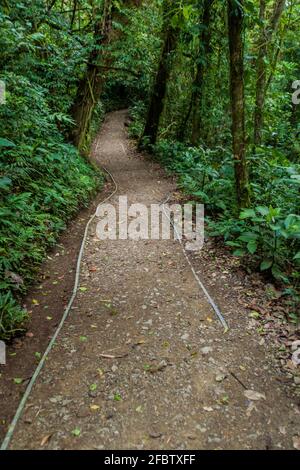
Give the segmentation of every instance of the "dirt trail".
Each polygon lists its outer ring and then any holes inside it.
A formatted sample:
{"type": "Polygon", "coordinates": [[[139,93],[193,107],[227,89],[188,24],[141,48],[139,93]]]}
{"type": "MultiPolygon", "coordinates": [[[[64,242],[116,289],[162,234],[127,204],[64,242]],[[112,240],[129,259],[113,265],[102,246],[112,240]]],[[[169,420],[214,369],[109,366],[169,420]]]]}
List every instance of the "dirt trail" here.
{"type": "MultiPolygon", "coordinates": [[[[220,306],[231,327],[226,335],[199,289],[177,241],[97,241],[94,224],[88,238],[81,274],[81,288],[69,318],[34,388],[11,444],[12,449],[241,449],[293,448],[293,438],[299,430],[299,413],[296,406],[286,396],[281,384],[276,381],[267,351],[246,328],[246,321],[240,311],[224,298],[220,306]],[[265,399],[250,401],[243,393],[250,388],[265,395],[265,399]]],[[[127,195],[129,202],[154,203],[162,200],[166,194],[174,189],[174,183],[166,177],[158,166],[137,154],[127,139],[124,125],[125,111],[109,114],[94,145],[93,157],[112,172],[119,186],[118,192],[112,200],[116,205],[119,195],[127,195]]]]}

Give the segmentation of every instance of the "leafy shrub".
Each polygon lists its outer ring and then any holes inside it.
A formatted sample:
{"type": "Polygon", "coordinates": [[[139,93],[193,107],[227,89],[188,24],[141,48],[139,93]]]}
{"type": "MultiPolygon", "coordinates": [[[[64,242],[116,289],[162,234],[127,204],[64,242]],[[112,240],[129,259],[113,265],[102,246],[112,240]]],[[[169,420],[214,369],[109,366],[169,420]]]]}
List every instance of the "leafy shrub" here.
{"type": "Polygon", "coordinates": [[[8,339],[13,336],[15,336],[17,332],[22,331],[22,326],[27,318],[27,313],[21,308],[13,297],[11,292],[7,292],[6,294],[0,294],[0,337],[3,339],[8,339]]]}
{"type": "Polygon", "coordinates": [[[206,206],[206,210],[213,212],[220,212],[235,204],[234,194],[233,171],[233,166],[229,154],[221,147],[212,150],[201,147],[187,147],[184,143],[176,142],[161,141],[155,146],[154,150],[156,157],[169,171],[178,175],[178,185],[185,193],[193,198],[198,202],[203,202],[206,206]]]}
{"type": "Polygon", "coordinates": [[[146,110],[145,103],[141,101],[137,101],[130,109],[130,116],[132,120],[132,121],[129,127],[129,133],[130,137],[137,139],[139,139],[142,134],[144,126],[144,116],[146,112],[146,110]]]}
{"type": "MultiPolygon", "coordinates": [[[[68,114],[87,52],[83,44],[62,25],[57,29],[53,29],[44,21],[45,7],[44,2],[31,2],[25,0],[6,7],[0,13],[0,24],[2,32],[0,39],[0,79],[6,83],[6,103],[0,106],[0,328],[0,338],[9,339],[22,328],[29,315],[19,306],[18,301],[34,278],[48,248],[54,244],[59,234],[79,208],[87,204],[90,197],[102,183],[102,175],[90,165],[66,139],[73,122],[68,114]],[[32,22],[33,17],[40,26],[37,32],[32,22]]],[[[53,11],[52,21],[58,21],[57,13],[53,11]]],[[[98,108],[97,117],[101,116],[102,110],[98,108]]],[[[87,45],[90,35],[85,35],[87,45]]]]}
{"type": "Polygon", "coordinates": [[[234,187],[234,173],[231,154],[222,147],[211,149],[189,147],[184,143],[160,140],[153,149],[156,158],[172,173],[178,174],[178,185],[193,201],[204,203],[206,208],[206,217],[208,233],[212,236],[222,236],[228,246],[232,247],[236,256],[251,256],[258,269],[269,273],[278,280],[289,284],[286,293],[296,299],[300,276],[299,270],[300,264],[300,219],[299,210],[300,166],[289,162],[282,152],[273,148],[266,148],[263,154],[262,148],[250,161],[252,199],[254,200],[254,208],[245,210],[239,215],[235,202],[234,187]]]}
{"type": "MultiPolygon", "coordinates": [[[[65,224],[81,206],[86,205],[91,195],[101,183],[101,177],[78,153],[72,146],[58,142],[49,142],[35,148],[27,145],[13,146],[12,142],[1,140],[2,144],[0,159],[0,216],[1,220],[0,231],[0,312],[2,303],[6,308],[0,318],[0,336],[7,338],[13,330],[17,329],[22,318],[19,307],[12,299],[12,294],[19,294],[25,292],[25,287],[32,281],[38,267],[45,255],[48,247],[54,244],[59,233],[65,228],[65,224]],[[16,282],[16,278],[20,278],[23,282],[16,282]]],[[[24,318],[28,317],[24,311],[24,318]]]]}
{"type": "Polygon", "coordinates": [[[261,271],[271,270],[274,277],[288,283],[287,277],[283,271],[286,266],[287,262],[294,262],[298,264],[298,260],[300,260],[300,215],[291,214],[283,218],[281,215],[281,208],[276,208],[263,206],[259,206],[252,209],[247,209],[242,211],[239,218],[247,222],[235,241],[228,241],[227,245],[234,247],[236,249],[234,254],[241,257],[247,253],[256,257],[260,262],[260,267],[261,271]]]}

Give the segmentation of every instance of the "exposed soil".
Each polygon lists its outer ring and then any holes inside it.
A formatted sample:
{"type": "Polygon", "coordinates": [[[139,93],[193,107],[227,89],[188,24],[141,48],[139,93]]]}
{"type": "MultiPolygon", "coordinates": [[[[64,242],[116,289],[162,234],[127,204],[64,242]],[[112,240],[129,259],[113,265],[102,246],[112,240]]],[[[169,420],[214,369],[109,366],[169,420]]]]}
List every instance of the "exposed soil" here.
{"type": "MultiPolygon", "coordinates": [[[[278,380],[278,371],[272,348],[257,331],[245,303],[238,301],[242,290],[251,297],[256,295],[242,271],[235,278],[236,266],[225,266],[211,244],[192,258],[199,275],[217,300],[230,328],[228,332],[224,332],[193,276],[178,242],[171,240],[160,241],[98,240],[95,234],[96,220],[89,233],[81,271],[81,287],[71,313],[49,358],[35,385],[10,445],[14,449],[290,449],[298,445],[300,433],[300,412],[297,400],[287,394],[286,384],[278,380]]],[[[93,148],[93,158],[108,168],[118,182],[119,190],[111,201],[117,205],[119,195],[127,195],[129,203],[139,202],[149,205],[157,202],[176,189],[174,181],[166,176],[159,166],[137,153],[127,138],[124,126],[125,115],[124,111],[111,113],[107,118],[93,148]]],[[[73,267],[69,260],[68,249],[75,255],[70,248],[65,248],[65,253],[44,267],[53,273],[27,300],[37,299],[40,304],[32,308],[39,320],[33,319],[31,330],[35,335],[25,340],[2,373],[1,381],[8,383],[7,371],[18,377],[27,378],[32,372],[32,363],[28,370],[18,357],[37,352],[42,328],[48,328],[42,337],[46,338],[53,333],[44,317],[51,314],[54,324],[60,318],[72,279],[65,285],[66,275],[60,282],[60,290],[52,281],[62,274],[57,265],[66,265],[69,270],[73,267]],[[35,293],[50,290],[52,302],[35,293]],[[57,293],[63,296],[58,305],[57,293]]],[[[22,393],[25,383],[14,386],[22,393]]],[[[16,404],[16,392],[10,391],[12,399],[16,404]]],[[[68,241],[70,247],[71,233],[64,236],[68,241]]]]}

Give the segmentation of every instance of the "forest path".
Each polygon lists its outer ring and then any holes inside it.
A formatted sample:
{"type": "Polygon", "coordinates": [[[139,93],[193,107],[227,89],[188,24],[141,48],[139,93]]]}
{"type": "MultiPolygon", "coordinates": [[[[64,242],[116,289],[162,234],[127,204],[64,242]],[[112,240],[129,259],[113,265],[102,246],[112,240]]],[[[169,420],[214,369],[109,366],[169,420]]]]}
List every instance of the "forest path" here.
{"type": "MultiPolygon", "coordinates": [[[[240,312],[224,298],[222,308],[231,326],[230,331],[225,334],[198,286],[184,257],[179,243],[175,241],[99,241],[95,235],[96,220],[89,233],[81,270],[81,287],[68,319],[36,383],[12,440],[11,449],[243,449],[292,448],[292,436],[296,434],[294,408],[274,376],[264,349],[246,329],[246,324],[240,312]],[[266,399],[248,400],[243,385],[266,395],[266,399]]],[[[149,204],[161,201],[174,187],[173,181],[165,176],[159,166],[138,154],[127,139],[124,123],[126,112],[120,111],[109,114],[93,147],[93,157],[112,173],[118,184],[118,193],[110,200],[117,206],[119,195],[127,195],[129,203],[138,202],[149,204]]]]}

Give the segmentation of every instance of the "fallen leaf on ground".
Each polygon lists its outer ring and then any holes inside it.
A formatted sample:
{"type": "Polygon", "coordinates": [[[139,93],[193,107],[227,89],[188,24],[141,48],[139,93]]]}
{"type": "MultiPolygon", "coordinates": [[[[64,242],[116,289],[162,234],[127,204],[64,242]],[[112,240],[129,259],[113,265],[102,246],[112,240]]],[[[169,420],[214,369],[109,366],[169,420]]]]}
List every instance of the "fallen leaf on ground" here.
{"type": "Polygon", "coordinates": [[[293,447],[298,450],[300,450],[300,436],[293,436],[293,447]]]}
{"type": "Polygon", "coordinates": [[[21,378],[14,378],[13,380],[15,384],[21,384],[23,381],[23,379],[21,378]]]}
{"type": "Polygon", "coordinates": [[[212,407],[204,406],[203,409],[204,411],[211,412],[213,411],[213,408],[212,407]]]}
{"type": "Polygon", "coordinates": [[[284,426],[280,426],[279,428],[279,432],[284,435],[286,435],[286,427],[284,426]]]}
{"type": "Polygon", "coordinates": [[[225,380],[226,376],[225,374],[218,374],[217,376],[216,374],[215,380],[218,382],[223,382],[221,381],[225,380]]]}
{"type": "Polygon", "coordinates": [[[110,359],[121,358],[125,357],[129,354],[128,353],[127,351],[126,353],[113,355],[103,353],[102,355],[100,352],[99,356],[101,356],[101,357],[110,359]]]}
{"type": "Polygon", "coordinates": [[[96,411],[100,409],[100,406],[96,405],[90,405],[90,409],[93,411],[96,411]]]}
{"type": "Polygon", "coordinates": [[[265,394],[252,390],[245,390],[244,393],[245,397],[249,399],[250,400],[257,401],[262,399],[266,400],[266,398],[265,394]]]}
{"type": "Polygon", "coordinates": [[[52,436],[52,434],[49,434],[45,436],[44,435],[43,439],[42,439],[40,444],[42,447],[47,444],[52,436]]]}
{"type": "Polygon", "coordinates": [[[149,434],[150,437],[154,439],[157,439],[161,437],[162,435],[162,433],[158,431],[153,430],[155,431],[150,431],[149,434]]]}
{"type": "Polygon", "coordinates": [[[252,411],[255,411],[253,410],[257,411],[257,409],[254,403],[252,402],[251,401],[246,411],[246,414],[249,418],[251,415],[252,411]]]}
{"type": "Polygon", "coordinates": [[[151,365],[148,370],[150,373],[154,373],[162,370],[168,366],[168,363],[164,360],[162,360],[159,364],[155,365],[151,365]]]}
{"type": "Polygon", "coordinates": [[[136,340],[138,341],[133,344],[137,345],[141,345],[146,343],[146,340],[142,339],[138,340],[136,340]]]}

